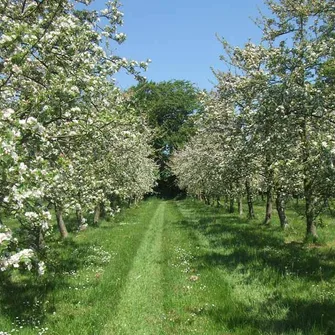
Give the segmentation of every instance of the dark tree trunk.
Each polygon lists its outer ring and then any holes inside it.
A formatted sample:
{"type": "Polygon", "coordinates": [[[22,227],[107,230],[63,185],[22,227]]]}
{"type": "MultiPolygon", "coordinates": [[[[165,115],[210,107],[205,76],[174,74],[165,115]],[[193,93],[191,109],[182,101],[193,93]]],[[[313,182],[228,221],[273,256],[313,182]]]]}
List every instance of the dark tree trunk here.
{"type": "Polygon", "coordinates": [[[68,232],[65,224],[63,220],[63,211],[61,207],[57,206],[55,206],[56,216],[57,223],[60,234],[62,238],[66,238],[68,236],[68,232]]]}
{"type": "Polygon", "coordinates": [[[267,190],[266,199],[266,210],[264,222],[265,225],[269,225],[271,224],[272,212],[272,208],[273,194],[272,185],[269,185],[267,190]]]}
{"type": "Polygon", "coordinates": [[[238,201],[238,211],[240,216],[244,215],[243,214],[243,199],[242,195],[240,195],[238,201]]]}
{"type": "Polygon", "coordinates": [[[279,192],[281,191],[277,192],[276,202],[276,206],[278,214],[280,220],[280,224],[283,229],[287,228],[288,224],[287,215],[286,217],[285,208],[285,198],[281,192],[279,192]]]}
{"type": "Polygon", "coordinates": [[[254,219],[255,217],[254,209],[253,204],[253,196],[251,188],[250,181],[247,179],[245,183],[247,199],[248,207],[248,218],[250,219],[254,219]]]}
{"type": "Polygon", "coordinates": [[[98,225],[100,220],[101,206],[100,204],[97,204],[94,211],[94,215],[93,224],[97,226],[98,225]]]}
{"type": "Polygon", "coordinates": [[[101,217],[104,218],[106,217],[106,210],[105,205],[102,201],[102,203],[100,203],[100,219],[101,217]]]}

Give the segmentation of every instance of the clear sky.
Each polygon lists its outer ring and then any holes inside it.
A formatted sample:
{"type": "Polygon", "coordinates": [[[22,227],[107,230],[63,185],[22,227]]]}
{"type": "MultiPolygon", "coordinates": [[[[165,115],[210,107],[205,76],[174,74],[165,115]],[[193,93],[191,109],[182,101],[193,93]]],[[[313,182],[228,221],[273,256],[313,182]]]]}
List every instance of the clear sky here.
{"type": "MultiPolygon", "coordinates": [[[[118,55],[140,61],[150,58],[152,61],[145,75],[149,80],[160,81],[175,79],[182,79],[189,80],[201,88],[212,89],[215,79],[210,68],[224,69],[219,59],[222,49],[220,42],[216,39],[216,34],[224,37],[233,45],[242,45],[250,39],[255,42],[260,41],[261,32],[251,19],[258,17],[258,8],[266,10],[262,0],[122,0],[125,24],[121,32],[127,33],[127,40],[123,45],[119,46],[117,51],[118,55]]],[[[120,87],[126,88],[134,84],[129,75],[123,74],[117,76],[117,81],[120,87]]]]}

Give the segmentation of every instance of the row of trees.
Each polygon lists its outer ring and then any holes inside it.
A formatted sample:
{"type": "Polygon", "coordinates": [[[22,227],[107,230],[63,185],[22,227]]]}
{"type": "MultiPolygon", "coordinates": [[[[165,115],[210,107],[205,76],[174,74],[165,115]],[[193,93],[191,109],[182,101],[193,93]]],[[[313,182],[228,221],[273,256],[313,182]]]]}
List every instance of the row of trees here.
{"type": "Polygon", "coordinates": [[[134,108],[127,97],[115,86],[113,75],[123,68],[140,80],[139,70],[147,67],[147,62],[131,61],[114,54],[111,48],[125,40],[125,35],[117,31],[123,22],[118,0],[107,2],[105,9],[98,11],[90,9],[90,0],[76,1],[61,0],[57,1],[7,0],[0,3],[0,170],[0,214],[3,219],[0,223],[0,267],[2,271],[22,264],[29,268],[39,265],[40,271],[43,272],[43,265],[35,256],[44,250],[51,228],[52,208],[55,214],[61,235],[66,238],[67,232],[63,218],[64,214],[76,213],[78,220],[78,230],[84,224],[88,213],[94,213],[94,223],[98,223],[101,211],[112,213],[120,201],[139,199],[154,186],[157,173],[157,166],[150,157],[152,150],[149,143],[152,135],[143,118],[134,108]],[[15,218],[20,227],[20,234],[16,235],[6,226],[4,218],[15,218]]]}
{"type": "Polygon", "coordinates": [[[261,16],[256,22],[263,32],[263,39],[259,45],[248,42],[243,48],[230,46],[225,39],[221,39],[225,54],[221,57],[228,71],[214,71],[218,82],[217,91],[203,98],[206,111],[198,124],[198,132],[188,145],[174,155],[171,164],[181,187],[187,188],[189,193],[206,199],[224,196],[241,199],[246,194],[249,207],[249,217],[253,217],[253,195],[257,190],[266,194],[267,202],[264,223],[270,224],[273,203],[275,199],[282,227],[286,227],[285,203],[289,197],[303,197],[305,201],[306,232],[308,237],[317,238],[315,221],[326,205],[329,198],[335,196],[335,114],[334,60],[335,56],[335,2],[330,0],[265,0],[271,13],[269,17],[261,16]]]}

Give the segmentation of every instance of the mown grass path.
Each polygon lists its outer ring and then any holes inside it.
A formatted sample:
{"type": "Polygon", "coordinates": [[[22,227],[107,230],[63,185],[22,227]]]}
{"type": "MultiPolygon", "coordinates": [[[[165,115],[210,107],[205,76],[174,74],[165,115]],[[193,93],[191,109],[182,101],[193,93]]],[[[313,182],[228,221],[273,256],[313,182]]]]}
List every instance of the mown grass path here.
{"type": "Polygon", "coordinates": [[[163,302],[162,277],[162,270],[161,266],[162,260],[162,237],[164,221],[164,215],[166,203],[161,202],[156,209],[151,220],[146,233],[139,247],[122,294],[121,300],[117,308],[117,312],[113,322],[107,325],[104,334],[120,334],[124,335],[131,334],[160,334],[162,330],[163,302]]]}
{"type": "MultiPolygon", "coordinates": [[[[270,227],[261,226],[259,220],[250,221],[245,217],[227,213],[223,208],[213,208],[193,200],[165,201],[152,198],[136,207],[124,210],[110,222],[104,221],[98,229],[91,228],[78,234],[73,233],[66,241],[55,240],[49,262],[49,271],[45,277],[38,280],[18,275],[10,282],[0,282],[0,335],[15,333],[21,335],[174,335],[178,334],[189,335],[335,335],[335,252],[331,247],[312,246],[291,242],[304,232],[304,224],[290,213],[291,225],[284,233],[277,223],[270,227]]],[[[319,232],[333,236],[335,231],[330,225],[319,232]]],[[[257,214],[262,218],[263,208],[256,206],[257,214]]]]}

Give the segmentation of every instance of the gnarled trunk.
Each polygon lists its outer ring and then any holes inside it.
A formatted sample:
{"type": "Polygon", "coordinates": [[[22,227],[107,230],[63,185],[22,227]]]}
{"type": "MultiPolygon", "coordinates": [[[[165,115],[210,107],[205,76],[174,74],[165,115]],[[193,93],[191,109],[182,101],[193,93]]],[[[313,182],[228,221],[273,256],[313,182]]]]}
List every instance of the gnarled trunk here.
{"type": "Polygon", "coordinates": [[[99,224],[101,209],[101,205],[99,204],[97,204],[94,211],[94,215],[93,224],[97,226],[99,224]]]}
{"type": "Polygon", "coordinates": [[[78,230],[81,230],[81,227],[83,223],[83,216],[82,211],[81,209],[77,209],[76,212],[77,222],[77,226],[78,230]]]}
{"type": "Polygon", "coordinates": [[[265,218],[263,224],[268,225],[270,225],[272,216],[272,208],[273,194],[272,185],[269,185],[267,189],[266,200],[266,207],[265,218]]]}
{"type": "Polygon", "coordinates": [[[285,211],[285,198],[282,192],[278,191],[277,193],[276,200],[276,206],[278,214],[280,220],[280,224],[283,229],[284,229],[288,226],[288,222],[287,217],[285,211]]]}
{"type": "Polygon", "coordinates": [[[39,228],[36,239],[36,247],[39,252],[45,249],[45,240],[42,228],[39,228]]]}
{"type": "Polygon", "coordinates": [[[306,217],[307,221],[307,227],[306,236],[307,238],[312,237],[312,240],[315,241],[318,237],[316,229],[316,224],[315,226],[314,218],[312,216],[308,216],[306,217]]]}
{"type": "Polygon", "coordinates": [[[254,219],[255,217],[253,203],[253,196],[251,188],[250,181],[247,179],[245,183],[247,199],[248,207],[248,218],[250,219],[254,219]]]}
{"type": "Polygon", "coordinates": [[[66,238],[68,236],[68,232],[65,224],[63,220],[63,211],[61,207],[56,205],[55,206],[56,218],[59,231],[62,238],[66,238]]]}
{"type": "Polygon", "coordinates": [[[303,125],[303,133],[302,138],[304,146],[303,155],[304,168],[305,168],[304,175],[305,173],[304,184],[305,207],[306,225],[306,239],[312,239],[314,242],[318,238],[316,230],[315,219],[316,218],[315,207],[314,201],[315,199],[313,195],[313,186],[311,177],[309,175],[308,165],[309,161],[310,153],[309,141],[306,120],[303,125]]]}
{"type": "Polygon", "coordinates": [[[307,224],[306,231],[306,238],[309,239],[311,238],[313,242],[314,241],[318,238],[315,222],[315,210],[312,197],[311,195],[307,193],[306,196],[305,212],[306,218],[306,226],[307,224]]]}

